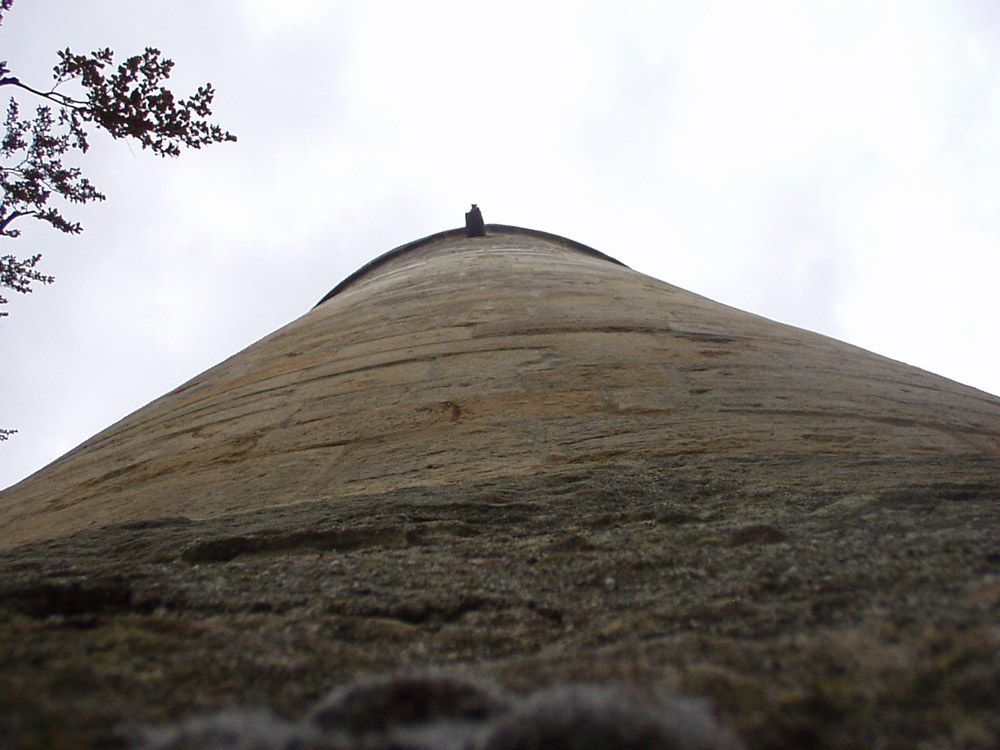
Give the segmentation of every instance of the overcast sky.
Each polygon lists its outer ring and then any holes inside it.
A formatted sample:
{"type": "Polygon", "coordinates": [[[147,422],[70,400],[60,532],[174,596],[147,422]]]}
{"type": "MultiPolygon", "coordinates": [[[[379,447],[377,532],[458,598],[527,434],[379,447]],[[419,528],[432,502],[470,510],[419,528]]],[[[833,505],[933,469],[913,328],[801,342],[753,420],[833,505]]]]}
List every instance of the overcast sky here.
{"type": "Polygon", "coordinates": [[[0,425],[20,431],[0,447],[0,488],[16,482],[110,424],[309,310],[335,284],[365,262],[400,243],[461,224],[470,202],[480,203],[487,221],[544,229],[588,244],[645,273],[747,311],[823,333],[991,392],[1000,394],[1000,349],[997,330],[1000,271],[1000,4],[993,0],[597,2],[336,2],[332,0],[17,0],[0,31],[0,55],[23,80],[45,86],[58,49],[114,48],[120,59],[154,45],[176,62],[172,88],[185,96],[207,80],[216,86],[215,119],[240,139],[167,161],[98,135],[80,165],[109,200],[64,212],[86,226],[82,236],[70,237],[22,222],[22,238],[2,241],[1,254],[42,254],[57,283],[12,300],[0,325],[0,425]]]}

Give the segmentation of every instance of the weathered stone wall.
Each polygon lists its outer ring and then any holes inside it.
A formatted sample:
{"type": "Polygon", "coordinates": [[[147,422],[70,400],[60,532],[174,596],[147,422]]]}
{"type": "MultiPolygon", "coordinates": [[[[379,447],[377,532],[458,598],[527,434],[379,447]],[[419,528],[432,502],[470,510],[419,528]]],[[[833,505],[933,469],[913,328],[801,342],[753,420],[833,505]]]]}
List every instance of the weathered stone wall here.
{"type": "Polygon", "coordinates": [[[1000,455],[1000,399],[824,337],[735,310],[643,275],[567,240],[511,228],[494,227],[483,239],[444,232],[375,264],[332,297],[299,319],[119,422],[20,484],[0,494],[0,547],[125,521],[177,516],[204,518],[322,498],[337,502],[353,494],[556,471],[570,465],[682,455],[1000,455]]]}
{"type": "Polygon", "coordinates": [[[708,725],[723,747],[740,741],[753,750],[788,748],[997,748],[1000,736],[1000,399],[821,336],[764,320],[646,277],[573,243],[531,231],[494,227],[485,239],[450,231],[400,249],[359,272],[303,317],[119,422],[0,497],[0,748],[120,748],[136,722],[158,726],[160,746],[379,748],[520,747],[543,735],[546,747],[586,747],[588,737],[620,737],[624,747],[686,747],[675,739],[708,725]],[[476,703],[482,679],[494,680],[505,707],[456,727],[446,711],[476,703]],[[465,687],[400,688],[398,674],[432,668],[471,676],[465,687]],[[414,727],[407,699],[443,694],[414,727]],[[387,731],[358,735],[357,717],[386,717],[387,731]],[[712,711],[670,711],[697,695],[712,711]],[[367,684],[384,686],[359,702],[344,698],[367,684]],[[566,702],[581,681],[599,686],[566,702]],[[672,696],[649,706],[635,695],[672,696]]]}

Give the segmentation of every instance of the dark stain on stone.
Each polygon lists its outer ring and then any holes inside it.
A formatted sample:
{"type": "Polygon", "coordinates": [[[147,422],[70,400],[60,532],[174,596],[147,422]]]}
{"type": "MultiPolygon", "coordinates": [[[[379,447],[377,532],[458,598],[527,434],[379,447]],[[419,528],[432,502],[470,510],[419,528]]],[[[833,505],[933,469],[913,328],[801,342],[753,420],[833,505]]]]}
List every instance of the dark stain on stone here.
{"type": "Polygon", "coordinates": [[[134,604],[132,587],[125,578],[111,578],[99,581],[57,580],[41,581],[0,591],[0,608],[37,618],[42,618],[55,615],[72,616],[123,612],[132,609],[134,604]]]}
{"type": "Polygon", "coordinates": [[[475,594],[460,594],[455,596],[436,599],[420,597],[405,598],[394,602],[382,604],[365,604],[355,601],[349,601],[333,603],[328,608],[329,613],[357,617],[372,617],[393,619],[413,625],[422,625],[437,626],[458,621],[469,612],[498,607],[499,603],[475,594]]]}
{"type": "Polygon", "coordinates": [[[481,533],[481,529],[471,524],[460,521],[427,521],[406,529],[404,536],[407,543],[414,545],[425,545],[437,543],[444,541],[449,537],[468,538],[474,537],[481,533]]]}
{"type": "Polygon", "coordinates": [[[737,340],[734,337],[711,333],[689,332],[677,331],[676,333],[679,337],[698,342],[713,343],[731,343],[737,340]]]}
{"type": "Polygon", "coordinates": [[[748,544],[770,544],[788,541],[789,537],[786,533],[777,527],[769,524],[754,524],[742,528],[733,533],[729,541],[729,546],[740,546],[748,544]]]}
{"type": "Polygon", "coordinates": [[[189,518],[181,516],[177,517],[166,517],[154,519],[142,520],[138,520],[119,524],[117,527],[124,531],[142,531],[154,529],[158,529],[170,526],[181,526],[193,523],[189,518]]]}
{"type": "Polygon", "coordinates": [[[583,536],[576,534],[563,536],[540,548],[541,552],[573,552],[592,551],[602,549],[599,545],[595,544],[583,536]]]}
{"type": "Polygon", "coordinates": [[[198,541],[186,548],[181,555],[182,560],[189,563],[226,562],[245,555],[255,555],[281,552],[308,551],[333,551],[344,552],[373,547],[406,547],[407,541],[403,528],[394,526],[374,526],[328,530],[306,530],[288,533],[268,532],[255,535],[234,536],[198,541]]]}
{"type": "Polygon", "coordinates": [[[966,502],[991,498],[1000,500],[1000,485],[986,482],[968,483],[952,483],[943,482],[920,486],[911,486],[884,491],[879,495],[881,503],[892,508],[898,508],[931,505],[943,502],[966,502]]]}
{"type": "Polygon", "coordinates": [[[455,403],[451,401],[445,401],[440,405],[450,412],[450,421],[453,423],[457,423],[461,416],[461,408],[455,403]]]}

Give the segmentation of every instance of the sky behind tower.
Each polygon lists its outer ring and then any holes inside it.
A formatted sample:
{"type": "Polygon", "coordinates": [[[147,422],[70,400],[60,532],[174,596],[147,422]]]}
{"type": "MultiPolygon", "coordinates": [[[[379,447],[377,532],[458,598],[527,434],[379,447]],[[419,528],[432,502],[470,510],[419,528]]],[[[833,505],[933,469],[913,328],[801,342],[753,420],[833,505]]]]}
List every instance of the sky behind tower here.
{"type": "Polygon", "coordinates": [[[22,222],[23,236],[0,249],[21,256],[40,251],[57,284],[13,299],[0,323],[0,425],[20,430],[0,447],[0,488],[14,483],[115,421],[300,315],[355,268],[398,244],[460,224],[470,202],[480,203],[487,221],[544,229],[588,244],[645,273],[735,307],[828,335],[993,393],[1000,393],[996,287],[1000,274],[1000,5],[984,0],[898,1],[508,2],[504,3],[193,0],[17,0],[0,30],[0,57],[25,81],[48,82],[57,49],[113,47],[120,59],[154,45],[177,62],[171,88],[181,95],[210,80],[217,89],[214,119],[241,139],[168,161],[95,134],[92,151],[79,164],[109,200],[64,212],[85,225],[83,236],[67,237],[22,222]]]}

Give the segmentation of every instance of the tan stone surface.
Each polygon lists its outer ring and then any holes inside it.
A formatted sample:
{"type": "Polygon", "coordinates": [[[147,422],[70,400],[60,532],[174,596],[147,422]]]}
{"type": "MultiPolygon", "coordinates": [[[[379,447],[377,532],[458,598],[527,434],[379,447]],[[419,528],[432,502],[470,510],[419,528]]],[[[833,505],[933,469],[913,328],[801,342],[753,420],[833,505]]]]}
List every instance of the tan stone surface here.
{"type": "Polygon", "coordinates": [[[595,465],[683,455],[744,456],[1000,456],[1000,398],[833,340],[733,309],[644,275],[553,235],[493,226],[488,237],[468,239],[456,230],[427,238],[372,265],[307,314],[122,420],[0,496],[0,546],[6,547],[114,523],[175,516],[202,519],[319,499],[340,503],[354,494],[564,471],[568,465],[595,465]]]}

